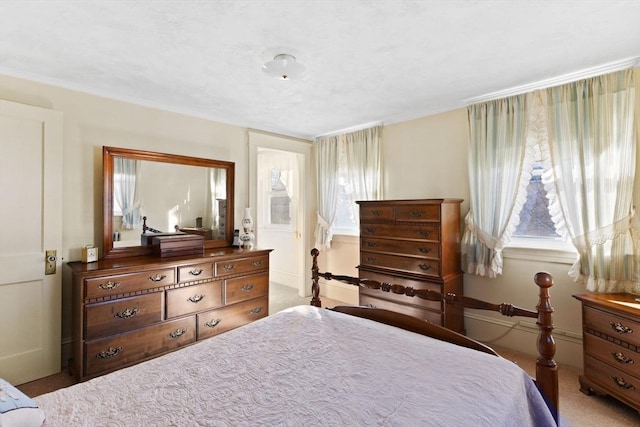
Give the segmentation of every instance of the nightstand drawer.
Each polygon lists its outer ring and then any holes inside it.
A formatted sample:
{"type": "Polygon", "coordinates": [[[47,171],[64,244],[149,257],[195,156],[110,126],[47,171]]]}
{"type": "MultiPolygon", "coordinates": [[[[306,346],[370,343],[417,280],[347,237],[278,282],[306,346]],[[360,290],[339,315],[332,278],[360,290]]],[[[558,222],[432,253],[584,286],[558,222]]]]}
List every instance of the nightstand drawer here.
{"type": "Polygon", "coordinates": [[[589,328],[612,337],[640,347],[640,322],[630,319],[620,315],[611,313],[594,308],[585,306],[583,324],[586,331],[589,328]]]}
{"type": "Polygon", "coordinates": [[[599,361],[589,356],[585,356],[585,364],[584,368],[585,374],[589,379],[595,382],[600,386],[607,389],[626,400],[633,402],[636,405],[640,404],[640,379],[599,361]]]}
{"type": "Polygon", "coordinates": [[[259,257],[254,257],[242,259],[216,262],[214,266],[215,272],[215,276],[217,277],[261,271],[269,268],[269,260],[268,256],[261,256],[259,257]]]}
{"type": "Polygon", "coordinates": [[[204,263],[191,265],[182,267],[178,267],[178,281],[181,283],[209,279],[214,277],[213,270],[213,263],[209,262],[210,263],[204,263]]]}
{"type": "Polygon", "coordinates": [[[102,372],[123,367],[143,360],[158,354],[172,350],[195,341],[196,337],[195,315],[190,317],[167,322],[108,338],[91,341],[85,344],[86,357],[85,362],[85,371],[87,375],[93,375],[102,372]]]}
{"type": "Polygon", "coordinates": [[[212,336],[238,327],[249,323],[264,317],[268,316],[268,297],[260,298],[240,303],[203,313],[197,314],[198,336],[198,340],[212,336]]]}
{"type": "Polygon", "coordinates": [[[227,305],[267,295],[268,294],[269,282],[267,274],[258,274],[225,280],[225,304],[227,305]]]}
{"type": "Polygon", "coordinates": [[[199,285],[189,286],[182,288],[174,289],[167,291],[167,318],[177,317],[193,313],[218,307],[222,305],[222,282],[216,281],[199,285]]]}
{"type": "Polygon", "coordinates": [[[102,336],[111,335],[135,329],[162,321],[163,297],[163,292],[155,292],[150,294],[85,305],[85,339],[92,339],[102,336]]]}
{"type": "Polygon", "coordinates": [[[596,358],[602,362],[611,365],[627,374],[630,374],[640,378],[640,354],[628,348],[588,334],[584,334],[584,347],[587,354],[596,358]]]}
{"type": "Polygon", "coordinates": [[[84,283],[84,297],[88,299],[106,297],[110,297],[150,289],[166,286],[175,283],[175,277],[174,268],[169,269],[151,270],[146,272],[118,275],[107,276],[96,278],[86,279],[84,283]]]}

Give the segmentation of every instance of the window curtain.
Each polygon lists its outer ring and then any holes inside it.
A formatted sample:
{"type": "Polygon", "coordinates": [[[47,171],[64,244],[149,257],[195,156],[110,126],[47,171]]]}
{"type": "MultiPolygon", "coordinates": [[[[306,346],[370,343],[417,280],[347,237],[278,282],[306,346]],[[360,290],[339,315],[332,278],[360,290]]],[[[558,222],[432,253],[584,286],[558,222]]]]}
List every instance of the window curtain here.
{"type": "Polygon", "coordinates": [[[137,181],[140,173],[139,166],[139,161],[116,157],[114,159],[114,186],[113,197],[117,200],[122,212],[122,229],[134,229],[142,226],[140,207],[141,203],[137,198],[137,181]]]}
{"type": "Polygon", "coordinates": [[[342,159],[348,172],[350,182],[353,186],[355,197],[361,200],[374,200],[382,197],[381,168],[381,125],[371,128],[365,129],[345,134],[316,139],[314,146],[318,184],[318,205],[317,224],[315,232],[315,247],[321,250],[330,248],[333,235],[332,228],[336,214],[339,187],[338,182],[342,159]]]}
{"type": "Polygon", "coordinates": [[[226,170],[219,168],[208,168],[207,173],[207,192],[205,197],[206,209],[203,219],[203,228],[224,229],[226,219],[220,216],[226,213],[226,170]]]}
{"type": "Polygon", "coordinates": [[[467,273],[494,278],[502,274],[502,250],[509,241],[519,222],[519,216],[526,199],[526,191],[534,158],[534,150],[535,138],[529,133],[528,114],[529,95],[521,95],[468,106],[468,116],[470,133],[468,163],[470,191],[470,209],[465,219],[465,227],[461,247],[464,258],[463,269],[467,273]]]}
{"type": "Polygon", "coordinates": [[[585,284],[588,290],[599,292],[625,292],[640,293],[640,253],[637,224],[633,210],[633,191],[636,168],[636,156],[637,144],[634,133],[634,114],[635,92],[632,69],[618,72],[547,89],[541,92],[547,115],[548,135],[540,142],[548,168],[542,179],[548,194],[551,214],[561,235],[571,239],[580,256],[568,274],[577,282],[585,284]]]}

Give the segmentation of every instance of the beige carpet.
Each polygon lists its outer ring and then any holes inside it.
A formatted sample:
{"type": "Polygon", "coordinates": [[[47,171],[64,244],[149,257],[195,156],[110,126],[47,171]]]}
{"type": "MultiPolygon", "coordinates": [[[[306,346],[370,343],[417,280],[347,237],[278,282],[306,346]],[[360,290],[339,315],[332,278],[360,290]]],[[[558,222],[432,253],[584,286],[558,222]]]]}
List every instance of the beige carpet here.
{"type": "MultiPolygon", "coordinates": [[[[580,392],[578,379],[579,371],[574,368],[560,365],[559,370],[559,383],[561,426],[588,427],[617,426],[615,427],[640,426],[640,416],[638,412],[610,397],[588,396],[580,392]]],[[[52,376],[18,386],[25,394],[32,397],[74,384],[73,378],[65,371],[52,376]]],[[[302,304],[308,304],[311,299],[298,297],[296,290],[282,285],[270,284],[270,313],[274,313],[286,307],[302,304]]],[[[514,362],[531,375],[535,375],[535,365],[536,357],[508,349],[502,348],[495,348],[502,356],[514,362]]],[[[339,305],[341,302],[323,299],[323,306],[339,305]]]]}

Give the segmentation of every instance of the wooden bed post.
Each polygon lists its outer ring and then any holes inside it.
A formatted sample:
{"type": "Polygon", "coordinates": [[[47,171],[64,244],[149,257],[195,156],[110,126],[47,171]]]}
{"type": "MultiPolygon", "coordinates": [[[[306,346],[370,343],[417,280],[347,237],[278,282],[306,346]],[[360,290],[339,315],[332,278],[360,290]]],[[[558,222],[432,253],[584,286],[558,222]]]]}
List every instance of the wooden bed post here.
{"type": "Polygon", "coordinates": [[[321,307],[321,301],[319,295],[319,270],[317,260],[319,254],[319,250],[315,248],[311,249],[312,261],[312,297],[310,305],[318,307],[321,307]]]}
{"type": "Polygon", "coordinates": [[[550,303],[549,289],[553,284],[553,277],[548,273],[544,272],[540,272],[535,275],[534,281],[540,289],[539,296],[539,301],[537,307],[538,314],[537,323],[539,329],[538,344],[537,346],[539,354],[536,365],[536,376],[537,384],[542,393],[549,401],[547,402],[552,412],[554,419],[558,422],[559,397],[557,364],[553,359],[556,349],[556,345],[552,335],[554,327],[552,318],[552,314],[554,310],[550,303]]]}

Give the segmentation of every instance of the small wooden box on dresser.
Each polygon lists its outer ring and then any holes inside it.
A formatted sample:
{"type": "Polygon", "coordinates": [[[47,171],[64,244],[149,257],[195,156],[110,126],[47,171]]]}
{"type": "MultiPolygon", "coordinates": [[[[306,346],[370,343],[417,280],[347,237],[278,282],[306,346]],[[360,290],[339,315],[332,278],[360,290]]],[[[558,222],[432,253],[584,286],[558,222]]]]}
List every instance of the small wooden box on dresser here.
{"type": "Polygon", "coordinates": [[[581,391],[586,394],[596,393],[602,395],[608,394],[640,411],[640,304],[636,299],[637,295],[618,293],[586,294],[574,295],[582,304],[584,367],[584,375],[579,377],[581,391]]]}
{"type": "Polygon", "coordinates": [[[73,336],[71,370],[80,382],[160,355],[262,318],[268,315],[269,250],[247,250],[231,248],[206,250],[203,255],[166,258],[143,256],[102,260],[92,263],[71,262],[67,264],[72,276],[73,336]]]}
{"type": "MultiPolygon", "coordinates": [[[[463,294],[463,274],[461,270],[460,245],[460,199],[425,199],[411,200],[359,201],[360,225],[360,252],[359,277],[421,289],[430,289],[444,294],[448,293],[463,294]]],[[[361,305],[370,305],[422,318],[455,331],[465,333],[462,308],[447,306],[440,302],[426,301],[416,298],[409,303],[406,296],[360,288],[359,299],[361,305]]]]}

